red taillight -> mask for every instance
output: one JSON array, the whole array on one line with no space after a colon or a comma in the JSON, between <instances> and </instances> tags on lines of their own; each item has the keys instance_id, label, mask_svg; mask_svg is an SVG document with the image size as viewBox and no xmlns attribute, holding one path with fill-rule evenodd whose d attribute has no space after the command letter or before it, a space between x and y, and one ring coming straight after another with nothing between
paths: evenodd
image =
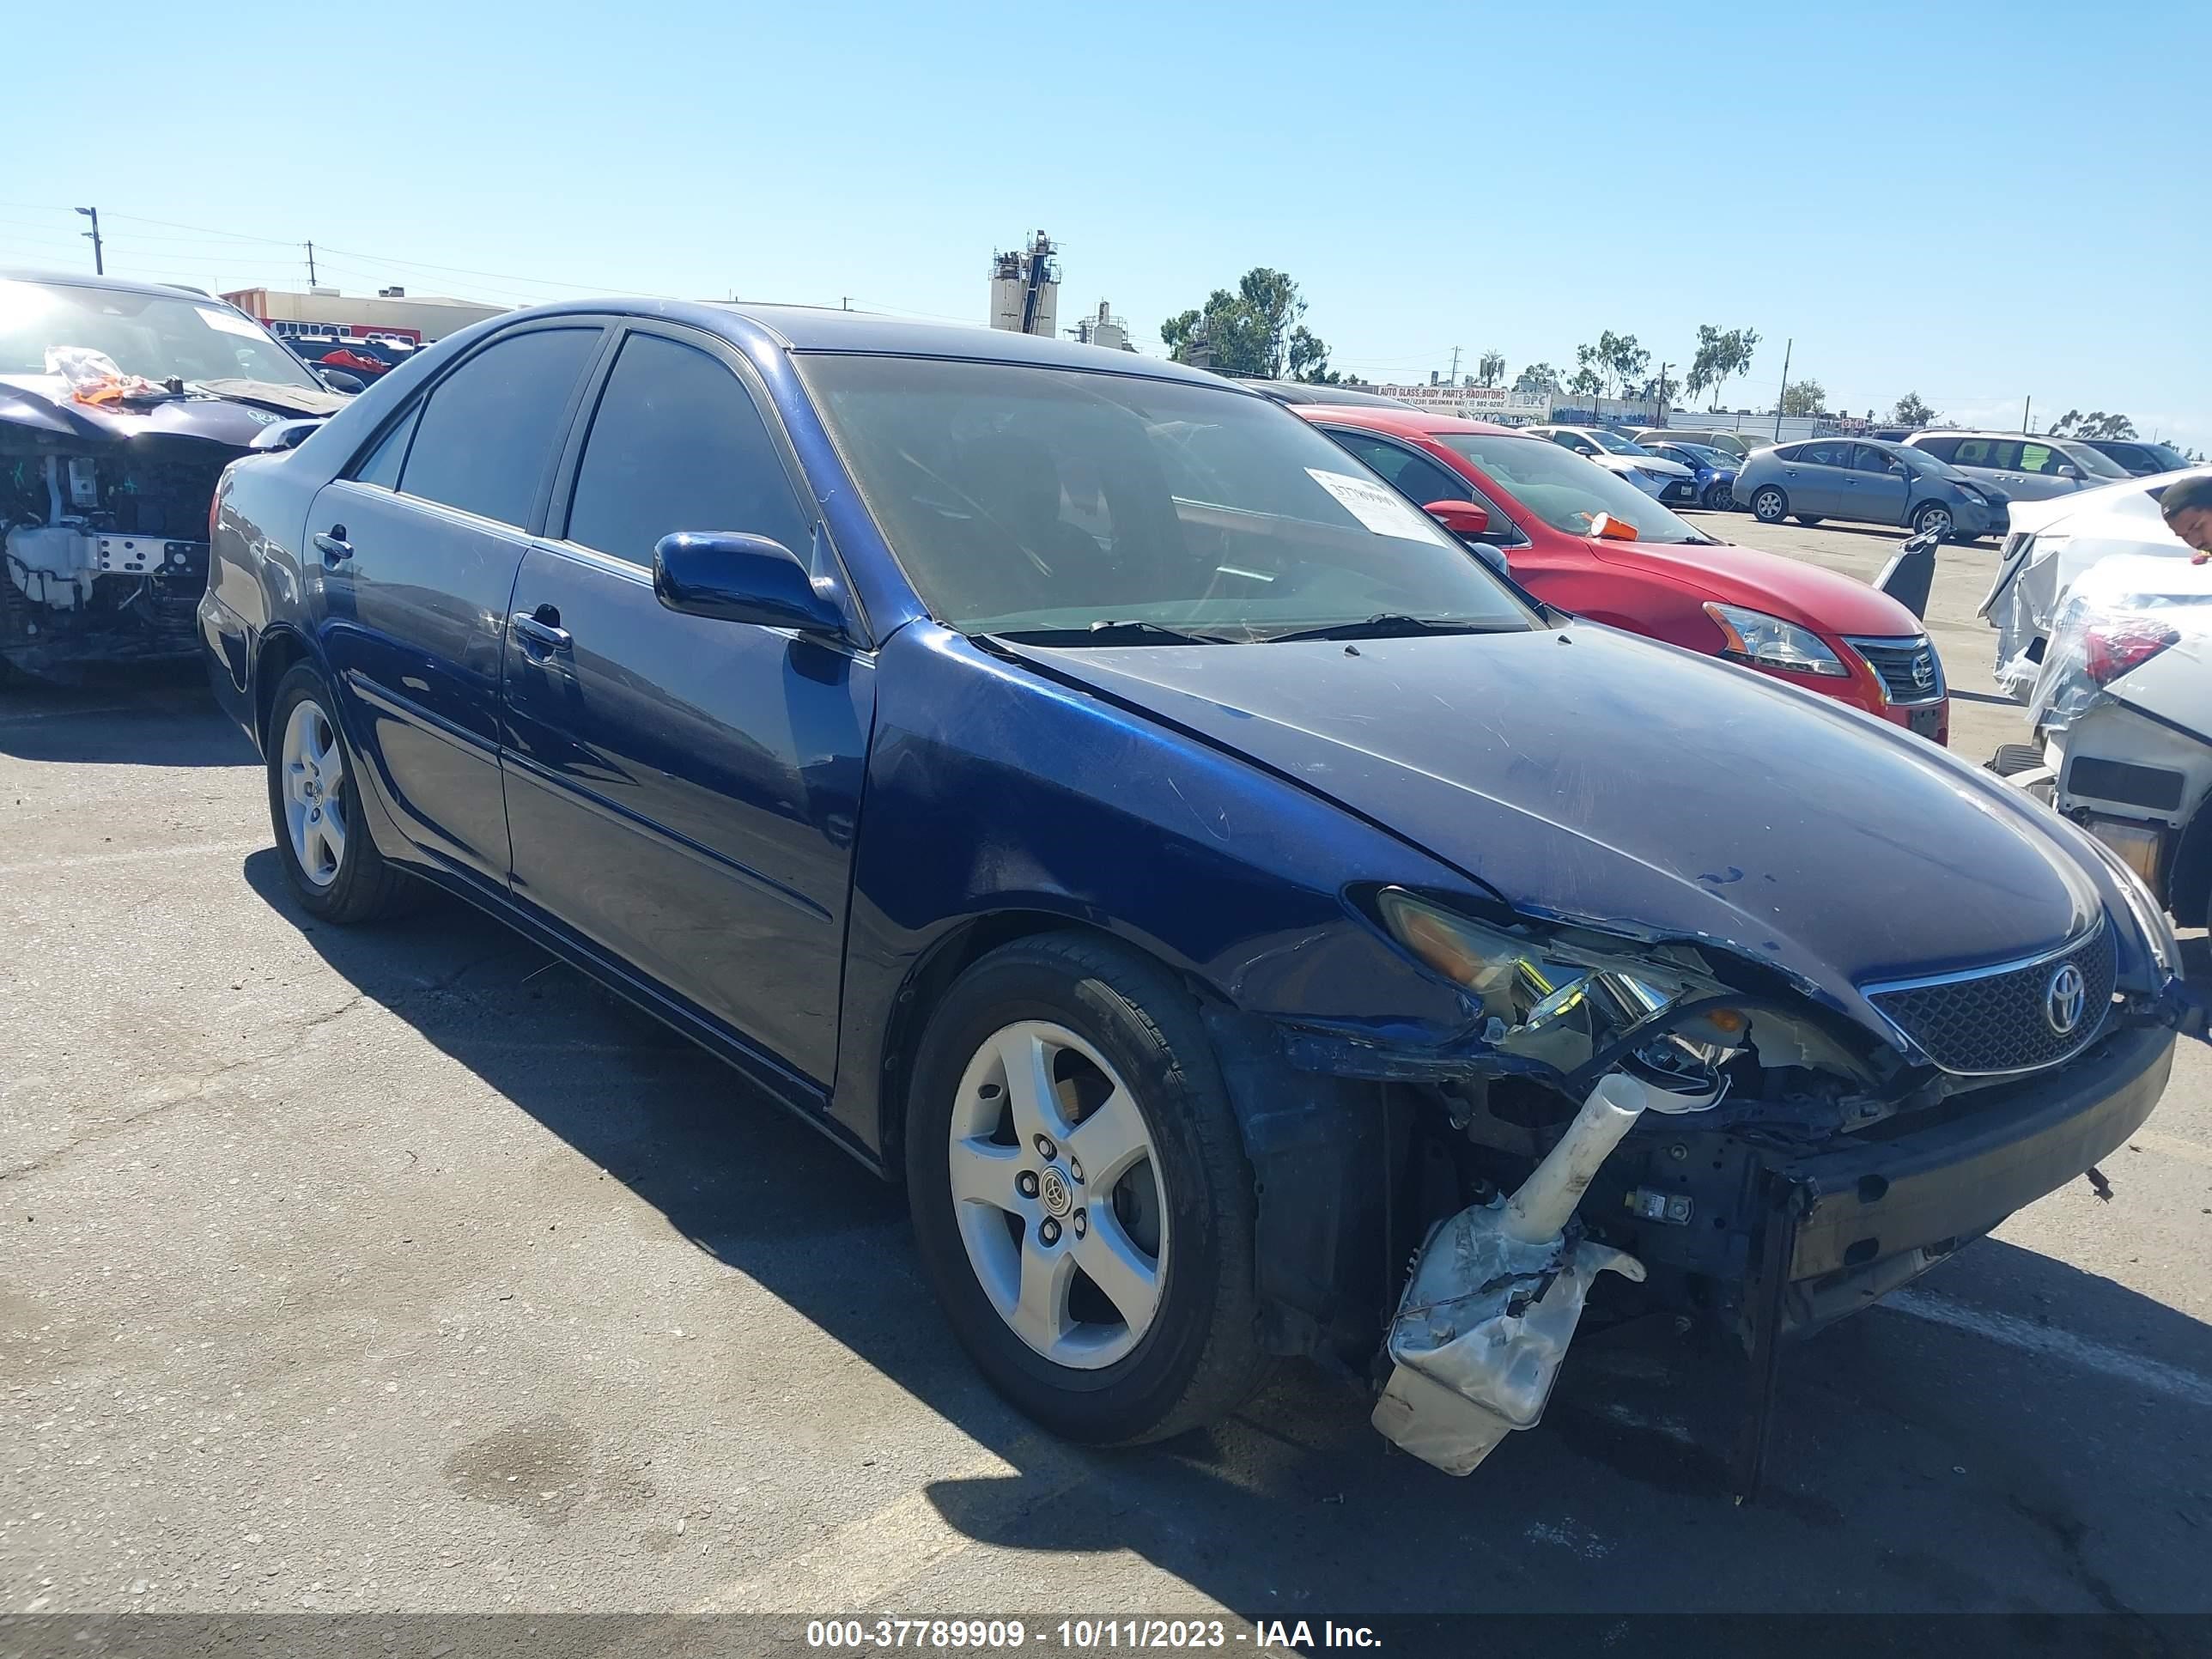
<instances>
[{"instance_id":1,"label":"red taillight","mask_svg":"<svg viewBox=\"0 0 2212 1659\"><path fill-rule=\"evenodd\" d=\"M2084 631L2084 667L2090 678L2100 686L2131 671L2179 641L2177 630L2148 617L2130 617L2092 623Z\"/></svg>"},{"instance_id":2,"label":"red taillight","mask_svg":"<svg viewBox=\"0 0 2212 1659\"><path fill-rule=\"evenodd\" d=\"M209 515L207 540L212 547L220 512L221 491L221 483L219 479L216 493L211 498Z\"/></svg>"}]
</instances>

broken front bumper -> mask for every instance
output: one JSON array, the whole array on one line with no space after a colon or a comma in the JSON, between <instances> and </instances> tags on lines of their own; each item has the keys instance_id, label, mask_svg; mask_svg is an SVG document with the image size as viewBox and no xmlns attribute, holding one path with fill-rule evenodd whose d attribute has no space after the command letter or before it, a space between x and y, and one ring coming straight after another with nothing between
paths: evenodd
<instances>
[{"instance_id":1,"label":"broken front bumper","mask_svg":"<svg viewBox=\"0 0 2212 1659\"><path fill-rule=\"evenodd\" d=\"M2003 1090L2002 1098L1932 1127L1858 1141L1841 1150L1767 1162L1768 1179L1802 1194L1787 1259L1782 1328L1791 1334L1810 1331L1871 1302L2036 1199L2077 1178L2124 1142L2146 1120L2164 1090L2172 1067L2175 1036L2161 1027L2121 1030L2060 1068Z\"/></svg>"}]
</instances>

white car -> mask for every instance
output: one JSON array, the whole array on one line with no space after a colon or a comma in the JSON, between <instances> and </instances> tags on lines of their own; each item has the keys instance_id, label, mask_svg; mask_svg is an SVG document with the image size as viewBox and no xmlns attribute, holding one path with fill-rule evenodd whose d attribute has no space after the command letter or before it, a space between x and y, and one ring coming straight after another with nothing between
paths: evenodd
<instances>
[{"instance_id":1,"label":"white car","mask_svg":"<svg viewBox=\"0 0 2212 1659\"><path fill-rule=\"evenodd\" d=\"M1698 501L1694 473L1688 468L1655 454L1606 428L1537 425L1525 430L1582 455L1620 475L1648 495L1669 506L1696 506Z\"/></svg>"},{"instance_id":2,"label":"white car","mask_svg":"<svg viewBox=\"0 0 2212 1659\"><path fill-rule=\"evenodd\" d=\"M2026 702L2035 684L2054 618L2065 595L2085 570L2114 555L2137 554L2157 558L2186 559L2191 550L2164 525L2159 503L2166 488L2185 478L2212 473L2212 468L2197 468L2123 482L2041 501L2013 502L1996 577L1978 612L1997 630L1995 678L2014 699Z\"/></svg>"},{"instance_id":3,"label":"white car","mask_svg":"<svg viewBox=\"0 0 2212 1659\"><path fill-rule=\"evenodd\" d=\"M2212 922L2212 567L2163 556L2124 554L2102 559L2069 586L2058 607L2030 700L2036 743L2001 748L1991 765L2039 794L2117 854L2182 926Z\"/></svg>"}]
</instances>

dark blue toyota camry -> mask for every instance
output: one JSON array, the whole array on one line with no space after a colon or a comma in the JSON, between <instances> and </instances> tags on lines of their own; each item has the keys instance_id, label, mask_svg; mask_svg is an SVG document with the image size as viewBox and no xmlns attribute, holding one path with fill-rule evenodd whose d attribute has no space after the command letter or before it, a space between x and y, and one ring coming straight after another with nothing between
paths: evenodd
<instances>
[{"instance_id":1,"label":"dark blue toyota camry","mask_svg":"<svg viewBox=\"0 0 2212 1659\"><path fill-rule=\"evenodd\" d=\"M276 842L301 911L327 923L368 922L425 882L483 907L726 1059L733 1111L764 1093L907 1188L924 1262L956 1332L995 1386L1054 1430L1097 1443L1162 1437L1232 1409L1279 1355L1310 1356L1368 1378L1400 1365L1377 1425L1446 1468L1468 1459L1460 1404L1523 1427L1487 1361L1451 1362L1422 1284L1454 1270L1437 1241L1504 1229L1510 1264L1463 1294L1492 1296L1499 1349L1571 1334L1585 1280L1613 1266L1592 1317L1666 1309L1717 1322L1753 1355L1873 1299L2097 1162L2148 1115L2192 1007L2160 908L2098 844L1999 781L1829 698L1546 610L1313 427L1227 381L1157 360L1018 336L800 309L602 301L503 315L422 352L295 445L234 464L218 493L201 629L216 692L261 748Z\"/></svg>"}]
</instances>

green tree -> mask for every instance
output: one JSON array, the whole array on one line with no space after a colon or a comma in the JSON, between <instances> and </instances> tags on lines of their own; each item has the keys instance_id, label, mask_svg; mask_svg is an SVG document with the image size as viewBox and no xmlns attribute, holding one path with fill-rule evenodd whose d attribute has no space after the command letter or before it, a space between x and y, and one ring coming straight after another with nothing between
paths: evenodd
<instances>
[{"instance_id":1,"label":"green tree","mask_svg":"<svg viewBox=\"0 0 2212 1659\"><path fill-rule=\"evenodd\" d=\"M1756 331L1746 328L1721 331L1717 325L1701 325L1698 331L1698 346L1685 377L1685 387L1693 400L1711 391L1717 393L1729 380L1747 373L1759 337Z\"/></svg>"},{"instance_id":2,"label":"green tree","mask_svg":"<svg viewBox=\"0 0 2212 1659\"><path fill-rule=\"evenodd\" d=\"M1528 365L1515 378L1512 389L1523 392L1556 392L1561 389L1559 373L1548 362L1540 362Z\"/></svg>"},{"instance_id":3,"label":"green tree","mask_svg":"<svg viewBox=\"0 0 2212 1659\"><path fill-rule=\"evenodd\" d=\"M1503 353L1493 348L1484 352L1479 359L1476 384L1485 387L1497 386L1504 375L1507 362Z\"/></svg>"},{"instance_id":4,"label":"green tree","mask_svg":"<svg viewBox=\"0 0 2212 1659\"><path fill-rule=\"evenodd\" d=\"M1593 362L1585 362L1567 382L1566 389L1577 396L1595 399L1601 396L1605 380L1604 375Z\"/></svg>"},{"instance_id":5,"label":"green tree","mask_svg":"<svg viewBox=\"0 0 2212 1659\"><path fill-rule=\"evenodd\" d=\"M1202 338L1211 368L1231 374L1333 382L1326 343L1303 324L1306 304L1290 275L1271 268L1255 267L1242 277L1236 290L1216 289L1200 309L1186 311L1163 322L1159 335L1176 361L1191 361Z\"/></svg>"},{"instance_id":6,"label":"green tree","mask_svg":"<svg viewBox=\"0 0 2212 1659\"><path fill-rule=\"evenodd\" d=\"M1786 416L1816 416L1824 410L1826 397L1825 389L1818 380L1810 378L1790 383L1782 391L1780 412Z\"/></svg>"},{"instance_id":7,"label":"green tree","mask_svg":"<svg viewBox=\"0 0 2212 1659\"><path fill-rule=\"evenodd\" d=\"M2070 410L2047 428L2051 435L2110 440L2124 440L2136 437L2136 430L2130 418L2120 414L2093 411L2086 416L2077 410Z\"/></svg>"},{"instance_id":8,"label":"green tree","mask_svg":"<svg viewBox=\"0 0 2212 1659\"><path fill-rule=\"evenodd\" d=\"M1915 392L1909 392L1896 401L1891 412L1891 421L1896 424L1919 427L1936 425L1942 418Z\"/></svg>"}]
</instances>

